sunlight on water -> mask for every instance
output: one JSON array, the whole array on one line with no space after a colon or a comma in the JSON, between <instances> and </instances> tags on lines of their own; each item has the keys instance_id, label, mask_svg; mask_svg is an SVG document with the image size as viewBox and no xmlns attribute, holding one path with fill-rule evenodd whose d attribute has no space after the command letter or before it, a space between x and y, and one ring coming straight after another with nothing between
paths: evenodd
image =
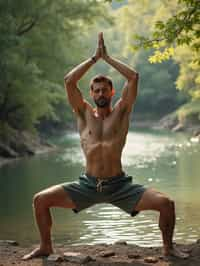
<instances>
[{"instance_id":1,"label":"sunlight on water","mask_svg":"<svg viewBox=\"0 0 200 266\"><path fill-rule=\"evenodd\" d=\"M70 133L63 137L63 143L66 141L73 143L73 145L67 146L64 153L56 160L61 161L59 160L63 161L69 163L69 164L78 163L82 165L85 165L85 158L79 142L80 140L79 134L78 133L70 134Z\"/></svg>"},{"instance_id":2,"label":"sunlight on water","mask_svg":"<svg viewBox=\"0 0 200 266\"><path fill-rule=\"evenodd\" d=\"M156 161L162 154L162 153L166 151L166 146L168 146L170 142L171 146L173 144L168 137L161 137L157 138L153 135L149 135L140 133L141 134L130 132L127 137L127 140L123 153L122 161L123 165L128 166L133 165L140 168L145 167L148 163Z\"/></svg>"},{"instance_id":3,"label":"sunlight on water","mask_svg":"<svg viewBox=\"0 0 200 266\"><path fill-rule=\"evenodd\" d=\"M166 151L166 146L175 145L170 138L165 136L157 138L158 137L151 134L146 134L130 132L127 137L126 145L123 151L122 162L124 166L129 166L134 164L137 167L145 167L146 163L156 161L156 159L160 157L162 153ZM85 158L80 146L77 143L79 140L79 134L67 134L66 137L72 141L76 141L76 142L76 146L66 148L66 152L59 159L64 161L73 163L75 162L80 164L85 165Z\"/></svg>"},{"instance_id":4,"label":"sunlight on water","mask_svg":"<svg viewBox=\"0 0 200 266\"><path fill-rule=\"evenodd\" d=\"M124 168L129 170L139 176L143 176L142 182L147 186L153 186L172 195L176 201L179 208L177 212L177 227L175 233L175 237L176 241L186 240L188 242L195 241L200 235L200 233L195 222L191 228L183 223L184 219L190 214L184 212L186 202L182 198L181 194L185 195L186 189L189 198L195 189L191 189L193 184L187 187L185 185L182 187L176 183L180 174L182 179L188 179L188 169L182 174L182 168L187 166L186 161L182 165L183 154L187 154L187 156L193 155L200 152L199 147L196 147L196 140L189 140L184 137L177 138L172 135L158 135L150 133L130 132L127 137L127 141L123 153L122 161ZM129 242L144 246L152 245L156 246L162 244L160 232L158 225L158 217L157 213L143 213L133 218L123 212L116 207L104 205L99 205L86 210L88 218L82 219L85 229L79 240L73 243L112 243L118 240L128 240ZM79 138L78 134L66 137L77 141L75 146L66 148L66 152L62 156L62 161L73 163L75 162L84 165L85 161L83 153L80 153L80 145L77 145ZM180 187L177 194L177 185ZM136 176L136 180L140 182Z\"/></svg>"},{"instance_id":5,"label":"sunlight on water","mask_svg":"<svg viewBox=\"0 0 200 266\"><path fill-rule=\"evenodd\" d=\"M79 163L83 165L85 164L85 158L82 152L80 152L80 147L71 147L73 148L68 148L66 149L66 153L61 156L63 157L57 159L60 160L67 162L71 164L72 163Z\"/></svg>"},{"instance_id":6,"label":"sunlight on water","mask_svg":"<svg viewBox=\"0 0 200 266\"><path fill-rule=\"evenodd\" d=\"M122 161L124 169L127 173L133 176L133 182L142 184L148 187L153 187L165 193L174 199L176 203L177 220L175 234L175 241L183 243L193 242L200 237L200 229L199 225L200 217L199 209L200 165L200 146L196 138L189 139L186 135L154 132L130 132L127 137L127 141L123 152ZM33 243L38 242L38 233L34 226L34 222L32 212L32 196L37 192L47 187L58 183L75 181L81 172L84 171L85 159L79 141L79 134L68 134L57 140L61 148L59 152L54 154L48 154L19 160L14 163L0 168L0 187L4 188L0 192L0 232L1 238L8 239L15 239L22 242L29 242ZM100 204L92 207L84 211L77 215L70 210L56 209L53 236L56 241L78 245L76 244L112 243L118 240L122 240L143 246L156 246L162 244L160 232L158 226L158 213L154 212L141 212L138 216L132 217L114 206L107 204Z\"/></svg>"},{"instance_id":7,"label":"sunlight on water","mask_svg":"<svg viewBox=\"0 0 200 266\"><path fill-rule=\"evenodd\" d=\"M154 238L154 246L161 244L160 234L157 226L152 219L151 214L146 217L142 214L136 218L131 218L128 214L124 213L117 208L112 206L103 204L104 205L92 207L92 211L88 210L85 212L90 213L90 220L84 220L83 222L87 227L87 232L85 232L84 236L80 237L80 240L84 240L88 243L98 244L96 243L108 243L110 244L118 240L124 240L130 243L137 243L138 245L147 246L149 245L149 240ZM148 231L151 229L151 233L146 231L148 225Z\"/></svg>"}]
</instances>

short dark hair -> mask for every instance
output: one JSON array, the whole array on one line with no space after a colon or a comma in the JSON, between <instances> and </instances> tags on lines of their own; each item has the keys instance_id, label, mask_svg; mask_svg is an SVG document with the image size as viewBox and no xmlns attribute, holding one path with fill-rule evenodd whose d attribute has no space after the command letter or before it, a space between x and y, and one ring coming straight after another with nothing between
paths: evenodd
<instances>
[{"instance_id":1,"label":"short dark hair","mask_svg":"<svg viewBox=\"0 0 200 266\"><path fill-rule=\"evenodd\" d=\"M111 87L111 91L113 88L113 84L111 78L107 76L101 75L103 74L99 74L97 75L91 79L90 84L90 89L93 90L93 84L95 83L102 82L106 82Z\"/></svg>"}]
</instances>

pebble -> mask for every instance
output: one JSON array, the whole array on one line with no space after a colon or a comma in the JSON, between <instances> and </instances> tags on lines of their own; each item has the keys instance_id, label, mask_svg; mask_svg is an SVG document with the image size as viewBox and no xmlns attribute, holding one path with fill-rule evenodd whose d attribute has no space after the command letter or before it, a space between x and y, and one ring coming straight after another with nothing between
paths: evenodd
<instances>
[{"instance_id":1,"label":"pebble","mask_svg":"<svg viewBox=\"0 0 200 266\"><path fill-rule=\"evenodd\" d=\"M0 245L7 245L18 246L19 244L17 241L13 240L0 240Z\"/></svg>"},{"instance_id":2,"label":"pebble","mask_svg":"<svg viewBox=\"0 0 200 266\"><path fill-rule=\"evenodd\" d=\"M115 255L115 252L113 251L103 251L102 253L101 251L99 255L102 257L110 257Z\"/></svg>"},{"instance_id":3,"label":"pebble","mask_svg":"<svg viewBox=\"0 0 200 266\"><path fill-rule=\"evenodd\" d=\"M62 262L63 261L63 257L61 255L57 254L52 254L48 256L47 261L56 262Z\"/></svg>"},{"instance_id":4,"label":"pebble","mask_svg":"<svg viewBox=\"0 0 200 266\"><path fill-rule=\"evenodd\" d=\"M144 260L145 262L150 263L157 263L158 262L158 258L154 257L146 257Z\"/></svg>"},{"instance_id":5,"label":"pebble","mask_svg":"<svg viewBox=\"0 0 200 266\"><path fill-rule=\"evenodd\" d=\"M86 263L90 261L94 261L95 260L91 257L87 255L82 254L78 252L67 252L65 253L64 254L64 260L68 261L82 264Z\"/></svg>"},{"instance_id":6,"label":"pebble","mask_svg":"<svg viewBox=\"0 0 200 266\"><path fill-rule=\"evenodd\" d=\"M138 254L128 254L128 258L134 259L138 259L142 257Z\"/></svg>"}]
</instances>

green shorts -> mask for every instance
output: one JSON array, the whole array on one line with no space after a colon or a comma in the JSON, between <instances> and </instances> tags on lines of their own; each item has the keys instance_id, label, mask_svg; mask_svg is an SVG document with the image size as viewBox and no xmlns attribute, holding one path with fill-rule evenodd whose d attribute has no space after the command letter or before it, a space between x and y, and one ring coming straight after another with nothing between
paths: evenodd
<instances>
[{"instance_id":1,"label":"green shorts","mask_svg":"<svg viewBox=\"0 0 200 266\"><path fill-rule=\"evenodd\" d=\"M61 184L64 189L69 195L73 202L74 202L77 208L72 210L77 213L82 210L87 208L95 204L102 203L109 203L120 208L132 216L138 215L138 212L134 210L136 205L142 196L146 189L144 186L132 183L132 177L127 175L123 173L122 175L110 177L105 180L100 180L95 177L86 174L82 174L79 178L79 182L65 183Z\"/></svg>"}]
</instances>

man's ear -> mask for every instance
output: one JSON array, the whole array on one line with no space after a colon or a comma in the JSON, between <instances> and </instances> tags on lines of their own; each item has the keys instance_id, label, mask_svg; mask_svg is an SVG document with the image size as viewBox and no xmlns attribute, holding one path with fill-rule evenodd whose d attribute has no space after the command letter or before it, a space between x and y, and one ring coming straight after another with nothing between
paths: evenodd
<instances>
[{"instance_id":1,"label":"man's ear","mask_svg":"<svg viewBox=\"0 0 200 266\"><path fill-rule=\"evenodd\" d=\"M113 86L112 90L113 91L111 92L113 97L115 94L115 90Z\"/></svg>"}]
</instances>

